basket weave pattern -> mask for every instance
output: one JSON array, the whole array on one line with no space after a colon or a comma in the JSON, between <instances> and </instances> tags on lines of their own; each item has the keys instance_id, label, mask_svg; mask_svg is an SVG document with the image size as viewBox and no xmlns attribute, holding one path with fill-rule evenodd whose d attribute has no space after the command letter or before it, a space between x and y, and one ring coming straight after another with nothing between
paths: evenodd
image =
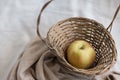
<instances>
[{"instance_id":1,"label":"basket weave pattern","mask_svg":"<svg viewBox=\"0 0 120 80\"><path fill-rule=\"evenodd\" d=\"M104 27L103 25L93 20L85 18L79 18L75 17L77 18L70 18L59 22L50 29L48 33L48 37L47 37L50 43L49 43L52 47L52 48L56 50L57 52L56 54L61 58L65 58L66 55L66 50L70 43L74 41L75 40L84 40L90 43L94 48L96 52L96 58L94 63L92 67L92 68L85 70L87 71L79 69L78 72L90 74L94 73L98 73L102 71L106 68L111 66L116 60L116 50L114 45L115 45L114 41L109 33ZM65 60L67 59L63 59Z\"/></svg>"},{"instance_id":2,"label":"basket weave pattern","mask_svg":"<svg viewBox=\"0 0 120 80\"><path fill-rule=\"evenodd\" d=\"M42 13L46 7L51 1L48 1L43 7L40 12L39 17L38 15L37 28L37 33L40 38L43 42L47 43L46 44L53 53L55 52L56 57L57 56L59 61L63 64L63 66L72 71L75 72L82 74L88 75L92 75L99 74L105 72L110 69L112 65L116 62L117 55L117 51L115 45L115 43L110 33L111 29L112 29L112 25L120 9L120 5L119 5L111 22L109 26L108 26L106 30L105 27L101 24L94 20L86 18L76 17L66 19L59 22L50 28L47 34L47 39L45 42L41 35L39 31L40 19ZM92 45L96 52L96 58L93 65L88 69L78 69L69 64L66 58L66 52L67 48L70 44L72 42L76 40L84 40L91 44ZM110 32L109 30L110 28Z\"/></svg>"}]
</instances>

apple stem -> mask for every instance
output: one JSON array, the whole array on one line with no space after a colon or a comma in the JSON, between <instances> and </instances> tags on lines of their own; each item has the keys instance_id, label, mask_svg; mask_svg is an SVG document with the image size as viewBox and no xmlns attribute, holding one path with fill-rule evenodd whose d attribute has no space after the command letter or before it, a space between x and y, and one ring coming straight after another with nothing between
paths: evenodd
<instances>
[{"instance_id":1,"label":"apple stem","mask_svg":"<svg viewBox=\"0 0 120 80\"><path fill-rule=\"evenodd\" d=\"M84 45L80 47L80 49L84 49L85 47L85 45Z\"/></svg>"}]
</instances>

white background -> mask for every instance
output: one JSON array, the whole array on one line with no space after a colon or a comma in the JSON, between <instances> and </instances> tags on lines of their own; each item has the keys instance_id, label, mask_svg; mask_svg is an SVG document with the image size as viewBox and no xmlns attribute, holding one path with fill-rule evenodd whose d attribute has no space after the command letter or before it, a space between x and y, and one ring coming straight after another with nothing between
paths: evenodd
<instances>
[{"instance_id":1,"label":"white background","mask_svg":"<svg viewBox=\"0 0 120 80\"><path fill-rule=\"evenodd\" d=\"M17 58L25 48L32 38L33 40L36 35L36 23L37 17L42 6L47 0L0 0L0 80L6 80L6 75L7 77L8 73L14 64L16 62ZM42 34L44 38L48 30L52 25L61 20L70 17L77 16L89 18L93 19L101 23L106 27L108 26L112 18L115 11L115 10L120 2L120 0L54 0L47 8L44 12L42 16L41 27L41 34ZM115 40L118 53L118 60L115 66L114 65L114 70L120 70L120 26L120 11L114 23L113 28L111 33L113 37L114 41Z\"/></svg>"}]
</instances>

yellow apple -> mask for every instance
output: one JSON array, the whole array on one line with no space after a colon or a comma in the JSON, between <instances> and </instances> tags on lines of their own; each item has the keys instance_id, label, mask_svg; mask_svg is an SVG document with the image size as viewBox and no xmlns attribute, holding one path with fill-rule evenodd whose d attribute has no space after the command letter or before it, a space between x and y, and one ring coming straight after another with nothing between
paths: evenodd
<instances>
[{"instance_id":1,"label":"yellow apple","mask_svg":"<svg viewBox=\"0 0 120 80\"><path fill-rule=\"evenodd\" d=\"M94 48L87 42L83 40L77 40L73 42L69 45L69 46L67 50L67 59L69 63L73 66L77 68L84 69L89 68L94 62L96 55Z\"/></svg>"}]
</instances>

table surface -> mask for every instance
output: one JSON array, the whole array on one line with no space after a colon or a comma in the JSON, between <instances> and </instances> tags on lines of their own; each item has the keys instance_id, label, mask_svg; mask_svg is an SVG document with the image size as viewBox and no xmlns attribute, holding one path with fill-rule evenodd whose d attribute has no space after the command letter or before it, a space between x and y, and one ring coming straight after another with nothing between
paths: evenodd
<instances>
[{"instance_id":1,"label":"table surface","mask_svg":"<svg viewBox=\"0 0 120 80\"><path fill-rule=\"evenodd\" d=\"M31 39L35 39L34 38L36 35L36 23L38 15L40 10L43 5L47 0L0 0L0 79L2 80L6 80L6 75L7 77L8 73L16 61L18 57L25 48ZM63 19L71 17L84 17L88 18L93 19L99 22L105 26L106 29L112 19L112 18L117 7L120 2L120 0L54 0L47 8L42 15L41 21L41 25L40 30L43 37L45 37L47 33L47 32L52 25ZM113 68L116 71L120 70L120 46L120 11L113 25L113 27L111 33L112 36L115 41L118 54L118 58L117 62Z\"/></svg>"}]
</instances>

